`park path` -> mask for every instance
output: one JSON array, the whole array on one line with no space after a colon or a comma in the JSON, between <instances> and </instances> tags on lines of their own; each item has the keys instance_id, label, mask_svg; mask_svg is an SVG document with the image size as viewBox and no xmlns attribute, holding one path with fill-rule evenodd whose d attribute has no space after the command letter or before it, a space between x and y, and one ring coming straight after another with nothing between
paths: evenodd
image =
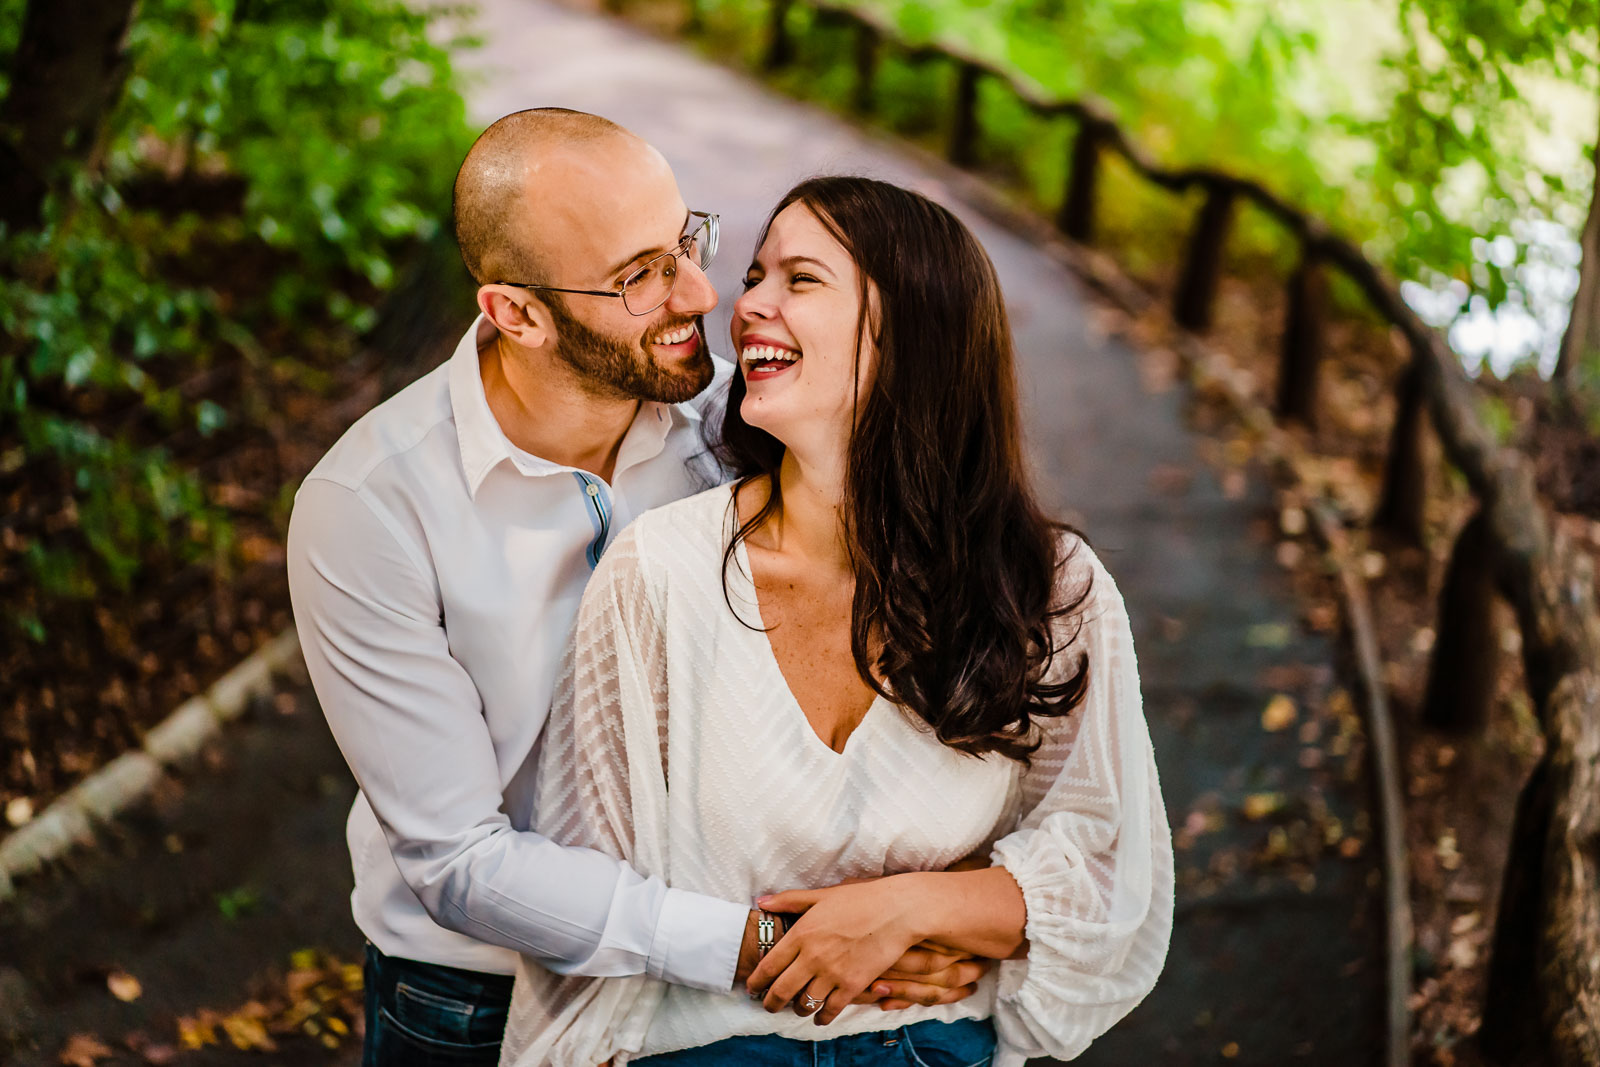
<instances>
[{"instance_id":1,"label":"park path","mask_svg":"<svg viewBox=\"0 0 1600 1067\"><path fill-rule=\"evenodd\" d=\"M1323 855L1310 878L1246 858L1266 840L1267 826L1238 815L1249 796L1282 795L1290 818L1324 806L1347 827L1366 825L1366 773L1335 760L1303 768L1301 728L1338 732L1328 708L1336 650L1327 639L1302 632L1286 575L1273 562L1273 502L1260 476L1224 489L1220 475L1200 459L1201 438L1185 427L1181 391L1146 388L1133 351L1094 328L1096 309L1083 284L1037 246L959 199L961 184L945 167L619 22L533 0L480 0L476 27L485 47L459 61L469 80L468 111L479 126L521 107L558 105L596 112L628 125L667 155L689 206L722 213L723 251L710 273L725 301L709 321L713 347L725 348L727 309L765 212L796 179L818 172L860 172L904 184L948 204L970 224L993 256L1006 292L1021 358L1030 446L1049 503L1085 529L1130 605L1151 729L1173 828L1203 831L1177 853L1180 885L1175 934L1164 977L1149 999L1079 1060L1085 1064L1366 1064L1381 1060L1381 942L1373 848L1352 860ZM35 880L0 915L0 1017L11 1011L38 1054L16 1063L53 1063L62 1036L81 1029L115 1035L200 1006L222 1008L244 1001L249 977L282 968L288 950L318 944L353 958L360 940L348 918L349 869L341 831L351 785L302 684L288 683L280 706L261 708L179 792L126 822L109 847ZM126 1005L106 997L102 976L113 965L141 976L147 995ZM1276 692L1291 696L1300 712L1295 730L1263 731L1261 711ZM243 887L252 906L220 917L216 900ZM229 1055L210 1051L178 1062L233 1062Z\"/></svg>"}]
</instances>

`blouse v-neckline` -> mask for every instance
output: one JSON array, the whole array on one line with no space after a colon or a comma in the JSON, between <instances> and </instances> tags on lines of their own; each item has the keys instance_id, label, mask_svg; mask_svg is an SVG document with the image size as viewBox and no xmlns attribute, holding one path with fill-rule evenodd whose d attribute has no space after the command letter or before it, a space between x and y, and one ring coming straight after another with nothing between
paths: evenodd
<instances>
[{"instance_id":1,"label":"blouse v-neckline","mask_svg":"<svg viewBox=\"0 0 1600 1067\"><path fill-rule=\"evenodd\" d=\"M879 716L879 705L887 701L881 694L875 694L861 718L846 736L840 748L835 750L820 734L797 697L779 662L763 617L754 575L745 542L741 540L736 546L734 560L743 596L755 617L744 622L752 622L757 629L749 630L750 638L760 644L762 661L773 674L775 683L784 694L786 711L797 718L797 724L824 753L837 759L849 755L858 738ZM736 502L730 501L730 521L736 521Z\"/></svg>"}]
</instances>

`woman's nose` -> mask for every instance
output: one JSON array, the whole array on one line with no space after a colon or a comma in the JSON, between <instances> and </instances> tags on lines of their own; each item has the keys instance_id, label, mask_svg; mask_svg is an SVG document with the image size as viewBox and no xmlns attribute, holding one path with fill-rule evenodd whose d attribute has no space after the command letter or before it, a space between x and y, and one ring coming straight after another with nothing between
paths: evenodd
<instances>
[{"instance_id":1,"label":"woman's nose","mask_svg":"<svg viewBox=\"0 0 1600 1067\"><path fill-rule=\"evenodd\" d=\"M773 316L772 304L764 292L764 286L758 283L744 291L736 300L733 311L734 318L744 320L767 319Z\"/></svg>"}]
</instances>

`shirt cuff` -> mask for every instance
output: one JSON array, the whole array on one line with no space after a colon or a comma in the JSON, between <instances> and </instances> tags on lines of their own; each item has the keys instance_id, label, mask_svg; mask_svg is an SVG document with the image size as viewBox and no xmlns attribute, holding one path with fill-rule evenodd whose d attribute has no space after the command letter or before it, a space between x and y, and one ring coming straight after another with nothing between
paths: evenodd
<instances>
[{"instance_id":1,"label":"shirt cuff","mask_svg":"<svg viewBox=\"0 0 1600 1067\"><path fill-rule=\"evenodd\" d=\"M750 907L695 893L669 888L659 914L647 966L649 975L668 982L718 993L728 993L732 988Z\"/></svg>"}]
</instances>

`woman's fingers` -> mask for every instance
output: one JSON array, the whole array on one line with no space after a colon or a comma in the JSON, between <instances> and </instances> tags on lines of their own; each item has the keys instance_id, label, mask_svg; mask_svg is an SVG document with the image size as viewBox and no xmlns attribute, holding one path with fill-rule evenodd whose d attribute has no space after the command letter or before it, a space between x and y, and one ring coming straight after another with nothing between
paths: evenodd
<instances>
[{"instance_id":1,"label":"woman's fingers","mask_svg":"<svg viewBox=\"0 0 1600 1067\"><path fill-rule=\"evenodd\" d=\"M814 1021L817 1025L826 1025L834 1021L838 1016L851 1002L851 997L847 990L836 988L827 998L824 1007L815 1014Z\"/></svg>"},{"instance_id":2,"label":"woman's fingers","mask_svg":"<svg viewBox=\"0 0 1600 1067\"><path fill-rule=\"evenodd\" d=\"M813 1017L821 1014L834 990L831 985L819 978L813 978L800 993L792 1004L792 1011L802 1017Z\"/></svg>"},{"instance_id":3,"label":"woman's fingers","mask_svg":"<svg viewBox=\"0 0 1600 1067\"><path fill-rule=\"evenodd\" d=\"M748 991L754 996L761 996L778 977L786 971L799 955L798 940L785 935L768 952L749 976L746 983Z\"/></svg>"},{"instance_id":4,"label":"woman's fingers","mask_svg":"<svg viewBox=\"0 0 1600 1067\"><path fill-rule=\"evenodd\" d=\"M767 1012L778 1012L800 996L815 976L811 969L797 963L785 968L767 989L762 1001ZM832 988L831 983L822 987L824 995Z\"/></svg>"},{"instance_id":5,"label":"woman's fingers","mask_svg":"<svg viewBox=\"0 0 1600 1067\"><path fill-rule=\"evenodd\" d=\"M765 911L787 914L802 914L815 904L818 896L819 890L791 890L760 898L756 902L757 907Z\"/></svg>"}]
</instances>

